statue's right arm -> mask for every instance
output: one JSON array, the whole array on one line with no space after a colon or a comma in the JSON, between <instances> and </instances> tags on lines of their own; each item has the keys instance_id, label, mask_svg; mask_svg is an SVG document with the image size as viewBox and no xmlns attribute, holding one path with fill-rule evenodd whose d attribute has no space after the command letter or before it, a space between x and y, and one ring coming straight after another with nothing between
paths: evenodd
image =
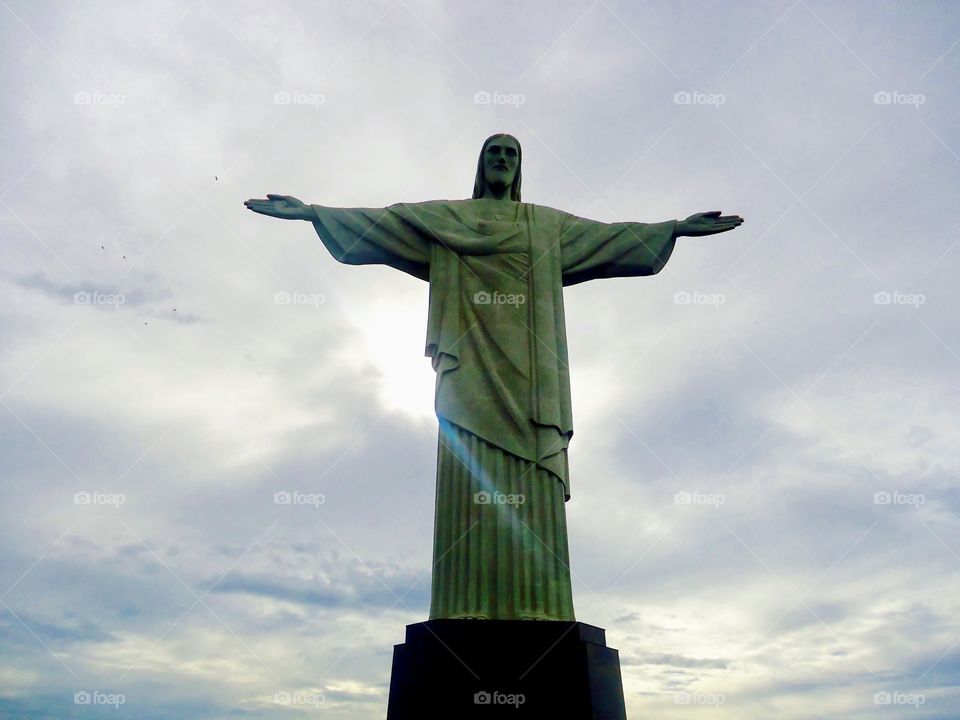
<instances>
[{"instance_id":1,"label":"statue's right arm","mask_svg":"<svg viewBox=\"0 0 960 720\"><path fill-rule=\"evenodd\" d=\"M295 197L276 194L268 194L266 199L250 199L244 202L245 206L252 211L262 214L283 219L296 219L312 221L314 216L310 206L305 204Z\"/></svg>"},{"instance_id":2,"label":"statue's right arm","mask_svg":"<svg viewBox=\"0 0 960 720\"><path fill-rule=\"evenodd\" d=\"M390 266L425 280L429 280L429 266L432 243L428 233L417 220L414 212L411 218L397 211L398 205L387 208L337 208L305 204L293 196L269 194L266 199L252 199L244 203L248 209L273 217L311 221L324 246L338 262L354 265L381 264Z\"/></svg>"}]
</instances>

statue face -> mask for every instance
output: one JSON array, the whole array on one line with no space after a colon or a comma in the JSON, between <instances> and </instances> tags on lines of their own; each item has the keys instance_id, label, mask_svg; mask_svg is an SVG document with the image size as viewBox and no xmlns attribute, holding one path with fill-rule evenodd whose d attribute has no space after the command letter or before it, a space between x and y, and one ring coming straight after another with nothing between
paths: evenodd
<instances>
[{"instance_id":1,"label":"statue face","mask_svg":"<svg viewBox=\"0 0 960 720\"><path fill-rule=\"evenodd\" d=\"M511 186L515 178L519 160L518 146L511 138L500 137L490 142L484 153L484 179L488 185L501 185L505 187Z\"/></svg>"}]
</instances>

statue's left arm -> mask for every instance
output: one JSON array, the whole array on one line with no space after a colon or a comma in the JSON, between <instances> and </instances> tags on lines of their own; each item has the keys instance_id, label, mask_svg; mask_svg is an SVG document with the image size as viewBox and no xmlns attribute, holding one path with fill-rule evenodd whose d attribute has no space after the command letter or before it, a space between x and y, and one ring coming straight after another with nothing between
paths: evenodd
<instances>
[{"instance_id":1,"label":"statue's left arm","mask_svg":"<svg viewBox=\"0 0 960 720\"><path fill-rule=\"evenodd\" d=\"M658 273L671 257L677 237L709 235L732 230L744 222L738 215L722 216L719 211L694 214L682 221L674 220L650 224L634 222L605 223L589 220L564 213L559 226L563 282L567 286L594 279L617 277L652 275Z\"/></svg>"},{"instance_id":2,"label":"statue's left arm","mask_svg":"<svg viewBox=\"0 0 960 720\"><path fill-rule=\"evenodd\" d=\"M605 223L589 220L567 214L559 226L563 284L567 286L595 279L617 277L651 275L660 271L669 259L675 244L678 221L674 220L650 224L631 222Z\"/></svg>"}]
</instances>

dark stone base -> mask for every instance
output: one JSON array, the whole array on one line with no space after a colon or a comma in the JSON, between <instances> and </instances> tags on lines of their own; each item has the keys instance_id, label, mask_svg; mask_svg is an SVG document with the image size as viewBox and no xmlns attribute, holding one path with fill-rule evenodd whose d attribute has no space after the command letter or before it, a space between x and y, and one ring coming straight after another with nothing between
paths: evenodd
<instances>
[{"instance_id":1,"label":"dark stone base","mask_svg":"<svg viewBox=\"0 0 960 720\"><path fill-rule=\"evenodd\" d=\"M478 620L435 620L406 626L406 642L394 647L387 720L446 720L510 718L518 719L626 720L618 651L606 646L604 629L577 622Z\"/></svg>"}]
</instances>

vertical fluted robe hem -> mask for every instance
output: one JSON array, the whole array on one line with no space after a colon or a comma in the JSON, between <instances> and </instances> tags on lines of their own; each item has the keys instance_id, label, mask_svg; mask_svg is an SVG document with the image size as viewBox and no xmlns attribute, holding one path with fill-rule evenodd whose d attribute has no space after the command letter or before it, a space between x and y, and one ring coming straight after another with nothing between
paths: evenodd
<instances>
[{"instance_id":1,"label":"vertical fluted robe hem","mask_svg":"<svg viewBox=\"0 0 960 720\"><path fill-rule=\"evenodd\" d=\"M430 619L472 618L495 619L574 620L563 485L557 477L532 462L512 455L448 421L440 419L434 553Z\"/></svg>"}]
</instances>

